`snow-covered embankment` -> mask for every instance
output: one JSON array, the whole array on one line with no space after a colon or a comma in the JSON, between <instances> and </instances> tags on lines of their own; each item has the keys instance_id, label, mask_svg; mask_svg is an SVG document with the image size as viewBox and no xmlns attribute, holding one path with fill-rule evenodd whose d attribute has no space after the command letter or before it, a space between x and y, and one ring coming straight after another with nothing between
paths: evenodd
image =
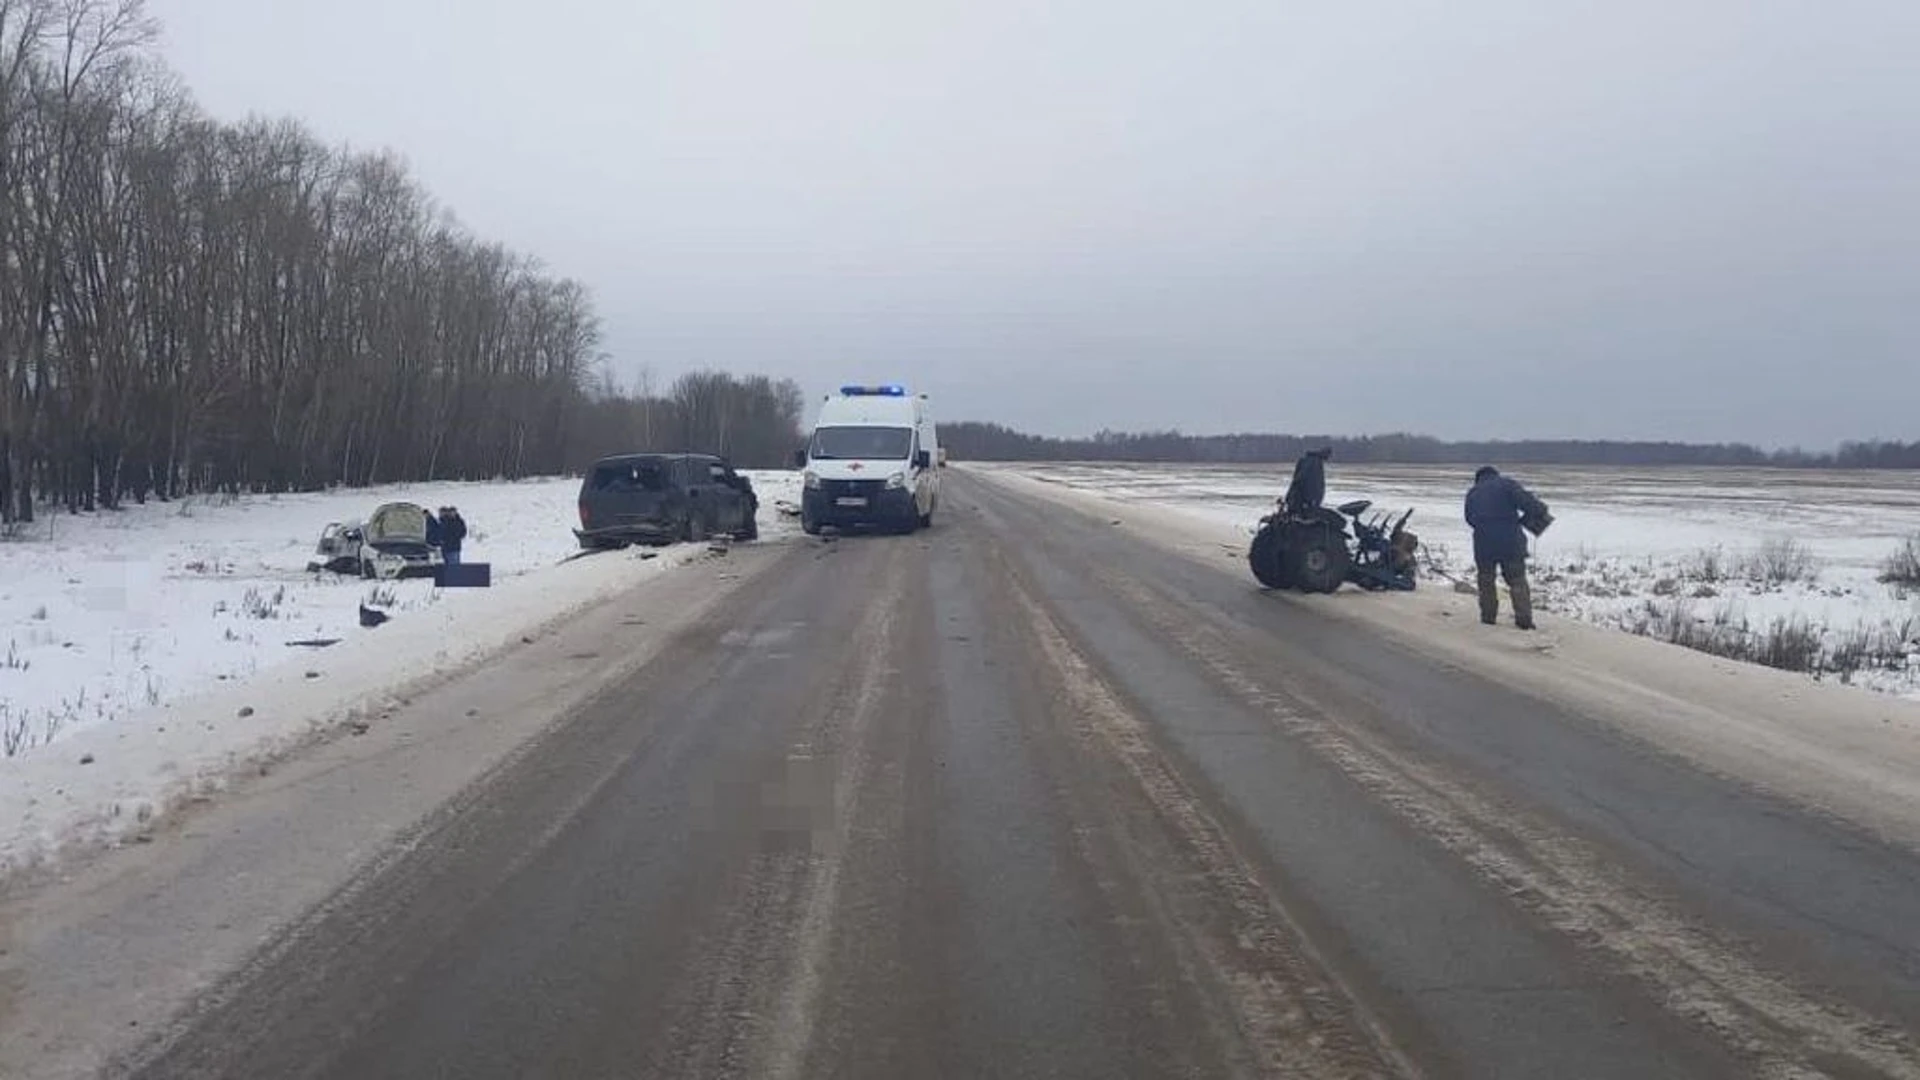
<instances>
[{"instance_id":1,"label":"snow-covered embankment","mask_svg":"<svg viewBox=\"0 0 1920 1080\"><path fill-rule=\"evenodd\" d=\"M171 806L222 786L238 771L377 714L390 702L587 605L704 555L704 548L612 552L574 560L577 479L547 479L514 483L404 485L370 490L149 504L110 514L50 515L0 546L0 734L9 753L0 756L0 873L38 860L68 843L114 839L134 832ZM492 563L494 587L482 590L438 590L429 581L367 582L305 569L326 523L360 516L390 499L459 507L471 526L466 559ZM755 474L764 537L775 538L788 528L773 510L775 500L794 497L791 474ZM391 619L371 630L360 626L360 606L376 606Z\"/></svg>"}]
</instances>

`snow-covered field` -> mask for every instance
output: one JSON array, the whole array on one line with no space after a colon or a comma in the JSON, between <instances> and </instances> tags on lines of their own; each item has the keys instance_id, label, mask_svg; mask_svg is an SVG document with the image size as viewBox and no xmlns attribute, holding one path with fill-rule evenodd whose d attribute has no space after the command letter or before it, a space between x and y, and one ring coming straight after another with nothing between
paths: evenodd
<instances>
[{"instance_id":1,"label":"snow-covered field","mask_svg":"<svg viewBox=\"0 0 1920 1080\"><path fill-rule=\"evenodd\" d=\"M9 757L30 754L82 729L165 707L212 688L245 680L266 669L309 662L326 649L307 643L346 640L369 633L357 623L360 605L371 605L399 620L441 608L450 646L471 631L461 610L483 590L438 590L426 579L374 583L306 569L320 531L330 522L363 517L382 501L458 506L472 529L463 553L468 562L490 562L496 586L552 568L576 552L578 479L558 478L505 483L403 485L367 490L152 503L118 512L76 516L52 512L0 547L0 749ZM792 475L754 474L764 529L785 528L773 506L775 499L795 497Z\"/></svg>"},{"instance_id":2,"label":"snow-covered field","mask_svg":"<svg viewBox=\"0 0 1920 1080\"><path fill-rule=\"evenodd\" d=\"M1920 594L1878 580L1886 560L1907 538L1920 534L1920 474L1717 469L1539 468L1508 469L1550 503L1557 522L1535 545L1534 584L1543 611L1660 637L1690 636L1696 644L1737 653L1771 648L1793 650L1828 676L1920 698ZM1095 465L1036 465L1005 468L1122 500L1151 503L1251 531L1286 485L1292 468L1131 467ZM1380 509L1415 509L1410 525L1441 569L1458 578L1471 577L1471 543L1460 509L1472 468L1343 465L1335 459L1328 468L1328 504L1367 497Z\"/></svg>"}]
</instances>

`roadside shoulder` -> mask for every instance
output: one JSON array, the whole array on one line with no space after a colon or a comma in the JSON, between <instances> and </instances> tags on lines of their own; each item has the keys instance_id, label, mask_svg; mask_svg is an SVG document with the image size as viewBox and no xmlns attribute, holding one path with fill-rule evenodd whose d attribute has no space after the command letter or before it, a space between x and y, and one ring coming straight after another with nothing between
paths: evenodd
<instances>
[{"instance_id":1,"label":"roadside shoulder","mask_svg":"<svg viewBox=\"0 0 1920 1080\"><path fill-rule=\"evenodd\" d=\"M61 877L37 875L0 900L0 1075L92 1076L129 1042L138 1042L247 958L280 927L325 901L362 866L403 855L419 823L538 745L544 733L623 675L648 663L666 644L780 563L784 545L768 543L662 575L609 574L586 600L536 629L515 627L509 643L428 684L395 691L359 733L319 741L147 834L149 841L60 865Z\"/></svg>"},{"instance_id":2,"label":"roadside shoulder","mask_svg":"<svg viewBox=\"0 0 1920 1080\"><path fill-rule=\"evenodd\" d=\"M1478 625L1471 599L1431 586L1411 594L1370 594L1346 589L1331 596L1274 596L1275 603L1303 604L1326 616L1363 624L1406 647L1472 670L1523 692L1554 701L1717 774L1734 778L1866 828L1888 841L1913 848L1920 837L1920 703L1718 658L1611 630L1549 617L1536 634ZM1174 510L1038 480L1002 467L972 471L981 479L1127 530L1147 542L1212 566L1245 573L1244 555L1249 533Z\"/></svg>"},{"instance_id":3,"label":"roadside shoulder","mask_svg":"<svg viewBox=\"0 0 1920 1080\"><path fill-rule=\"evenodd\" d=\"M399 703L462 674L495 653L549 632L620 592L648 582L699 557L695 549L677 549L651 559L615 552L573 561L502 583L457 605L433 605L371 629L361 628L343 642L288 659L242 681L73 734L39 753L0 761L0 880L149 833L184 806L201 804L240 781L263 774L281 761L346 733L364 733Z\"/></svg>"}]
</instances>

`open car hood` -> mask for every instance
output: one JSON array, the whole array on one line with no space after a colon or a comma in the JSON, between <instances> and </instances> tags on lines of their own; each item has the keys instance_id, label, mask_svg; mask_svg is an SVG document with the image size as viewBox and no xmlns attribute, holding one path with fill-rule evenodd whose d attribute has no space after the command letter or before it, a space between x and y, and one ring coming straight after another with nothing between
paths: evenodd
<instances>
[{"instance_id":1,"label":"open car hood","mask_svg":"<svg viewBox=\"0 0 1920 1080\"><path fill-rule=\"evenodd\" d=\"M421 506L409 503L394 503L381 506L371 515L365 526L364 537L367 542L373 544L402 542L423 544L427 541L426 512Z\"/></svg>"}]
</instances>

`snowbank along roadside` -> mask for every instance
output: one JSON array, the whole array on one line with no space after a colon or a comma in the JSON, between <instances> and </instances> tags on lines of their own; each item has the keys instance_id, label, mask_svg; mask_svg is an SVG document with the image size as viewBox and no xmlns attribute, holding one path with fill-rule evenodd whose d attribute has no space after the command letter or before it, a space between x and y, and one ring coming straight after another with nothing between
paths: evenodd
<instances>
[{"instance_id":1,"label":"snowbank along roadside","mask_svg":"<svg viewBox=\"0 0 1920 1080\"><path fill-rule=\"evenodd\" d=\"M1349 588L1330 596L1272 595L1272 602L1309 605L1326 616L1360 621L1397 642L1571 708L1705 767L1860 824L1891 843L1920 848L1920 703L1720 658L1564 618L1543 620L1543 631L1534 634L1478 625L1473 598L1430 586L1414 593L1372 594ZM1018 468L971 466L977 475L1108 521L1166 549L1245 574L1246 525L1155 501L1122 498Z\"/></svg>"},{"instance_id":2,"label":"snowbank along roadside","mask_svg":"<svg viewBox=\"0 0 1920 1080\"><path fill-rule=\"evenodd\" d=\"M356 491L147 506L112 515L55 516L26 539L0 545L0 620L16 659L0 671L0 715L31 720L29 740L0 762L0 874L32 864L71 844L110 841L137 832L172 806L222 787L237 772L379 713L394 701L556 619L705 554L705 548L609 552L574 560L577 480L553 479L514 483L406 485ZM430 581L371 582L305 570L321 528L392 500L459 506L471 525L466 558L494 564L492 589L437 590ZM793 529L774 510L775 501L796 497L796 477L754 473L763 536L772 540ZM371 602L392 616L379 628L361 628L357 610ZM318 649L288 642L338 641Z\"/></svg>"},{"instance_id":3,"label":"snowbank along roadside","mask_svg":"<svg viewBox=\"0 0 1920 1080\"><path fill-rule=\"evenodd\" d=\"M783 561L783 543L736 547L727 558L699 559L638 588L530 632L532 643L506 650L414 696L358 736L327 739L164 826L138 835L151 840L59 864L59 875L20 877L0 893L0 1077L86 1078L125 1074L123 1054L167 1033L247 960L293 940L343 896L364 895L386 868L435 843L492 785L568 738L568 727L578 710L654 660L687 628L709 618L727 624L723 609ZM601 780L617 776L620 754L607 756ZM573 794L584 801L595 789L591 782Z\"/></svg>"}]
</instances>

